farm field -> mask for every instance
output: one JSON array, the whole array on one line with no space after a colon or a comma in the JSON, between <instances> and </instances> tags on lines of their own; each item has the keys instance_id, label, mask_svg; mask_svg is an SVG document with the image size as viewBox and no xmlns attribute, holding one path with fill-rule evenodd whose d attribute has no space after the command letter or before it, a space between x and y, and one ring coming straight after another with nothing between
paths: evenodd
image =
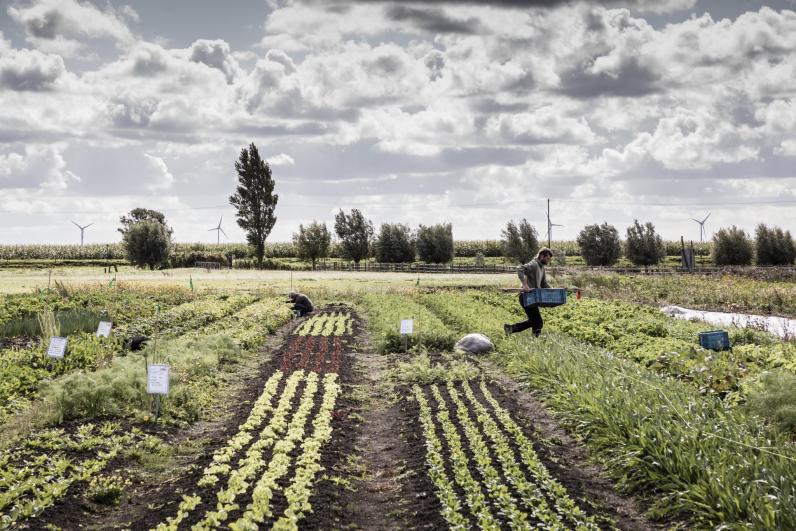
<instances>
[{"instance_id":1,"label":"farm field","mask_svg":"<svg viewBox=\"0 0 796 531\"><path fill-rule=\"evenodd\" d=\"M529 529L780 528L796 528L796 427L789 384L796 381L796 343L752 330L731 329L732 353L699 349L696 335L708 325L674 320L652 307L665 297L721 306L721 298L708 296L724 280L712 278L684 290L670 280L551 278L551 283L584 285L586 297L542 312L546 323L542 338L503 335L502 324L522 320L516 297L497 288L517 284L514 275L423 275L174 270L168 274L121 269L109 275L92 267L58 270L57 285L40 272L2 272L0 286L7 286L0 311L0 368L2 372L0 434L0 528L272 529ZM82 312L69 329L69 348L62 362L46 358L47 333L36 328L37 316L49 311L64 328L74 312ZM157 405L147 390L146 363L168 363L171 389ZM496 345L491 355L475 356L455 351L455 341L470 331L486 334ZM284 295L291 285L312 297L318 309L304 318L293 317ZM92 332L100 316L113 318L112 337L98 340ZM739 290L792 290L787 283L742 284ZM413 335L399 335L400 320L413 318ZM148 336L143 350L130 350L132 339ZM605 287L619 284L612 296Z\"/></svg>"}]
</instances>

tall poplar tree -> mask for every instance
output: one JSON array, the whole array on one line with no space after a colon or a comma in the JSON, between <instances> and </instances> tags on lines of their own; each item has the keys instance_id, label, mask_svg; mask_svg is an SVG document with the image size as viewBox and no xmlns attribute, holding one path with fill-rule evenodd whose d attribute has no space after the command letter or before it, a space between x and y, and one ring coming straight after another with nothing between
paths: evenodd
<instances>
[{"instance_id":1,"label":"tall poplar tree","mask_svg":"<svg viewBox=\"0 0 796 531\"><path fill-rule=\"evenodd\" d=\"M254 247L258 268L262 267L265 248L265 242L276 221L274 213L278 199L278 195L273 193L275 184L268 163L261 159L255 144L251 143L248 147L241 150L239 159L235 163L235 168L238 174L238 184L236 192L230 198L230 203L237 208L237 223L245 231L248 244Z\"/></svg>"}]
</instances>

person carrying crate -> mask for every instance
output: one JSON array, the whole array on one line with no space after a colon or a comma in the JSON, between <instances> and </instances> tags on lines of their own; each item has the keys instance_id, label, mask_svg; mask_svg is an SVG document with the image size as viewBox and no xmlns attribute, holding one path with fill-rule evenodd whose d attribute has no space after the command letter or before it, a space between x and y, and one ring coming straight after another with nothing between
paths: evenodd
<instances>
[{"instance_id":1,"label":"person carrying crate","mask_svg":"<svg viewBox=\"0 0 796 531\"><path fill-rule=\"evenodd\" d=\"M543 322L539 308L535 306L530 307L523 304L523 295L535 289L542 288L550 288L545 276L545 267L550 261L553 255L552 251L547 247L543 247L539 251L536 258L525 264L518 267L517 270L518 276L521 282L521 292L519 295L519 301L527 316L528 320L513 324L504 324L504 331L507 336L531 328L534 336L539 337L543 326Z\"/></svg>"}]
</instances>

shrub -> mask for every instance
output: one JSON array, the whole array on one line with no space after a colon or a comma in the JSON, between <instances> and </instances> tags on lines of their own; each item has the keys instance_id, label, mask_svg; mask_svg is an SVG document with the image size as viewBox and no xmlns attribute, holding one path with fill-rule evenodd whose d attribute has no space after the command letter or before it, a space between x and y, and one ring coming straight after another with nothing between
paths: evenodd
<instances>
[{"instance_id":1,"label":"shrub","mask_svg":"<svg viewBox=\"0 0 796 531\"><path fill-rule=\"evenodd\" d=\"M611 266L616 263L621 254L621 244L618 232L616 228L606 223L602 225L588 225L578 234L577 241L582 255L587 265L594 266Z\"/></svg>"},{"instance_id":2,"label":"shrub","mask_svg":"<svg viewBox=\"0 0 796 531\"><path fill-rule=\"evenodd\" d=\"M391 263L414 262L415 258L415 242L413 238L411 230L407 225L401 224L392 224L386 223L381 225L380 231L375 243L376 259L378 262Z\"/></svg>"},{"instance_id":3,"label":"shrub","mask_svg":"<svg viewBox=\"0 0 796 531\"><path fill-rule=\"evenodd\" d=\"M525 263L531 260L536 255L539 246L537 236L537 232L534 227L529 224L526 219L523 219L516 225L512 219L507 224L506 228L502 232L502 237L503 255L507 258L520 263Z\"/></svg>"},{"instance_id":4,"label":"shrub","mask_svg":"<svg viewBox=\"0 0 796 531\"><path fill-rule=\"evenodd\" d=\"M448 223L429 226L420 225L417 234L417 251L420 259L425 262L430 263L447 263L452 261L454 256L452 225Z\"/></svg>"},{"instance_id":5,"label":"shrub","mask_svg":"<svg viewBox=\"0 0 796 531\"><path fill-rule=\"evenodd\" d=\"M728 265L751 265L753 256L753 245L751 241L743 230L734 226L728 229L722 228L713 236L713 254L712 258L715 265L719 266Z\"/></svg>"},{"instance_id":6,"label":"shrub","mask_svg":"<svg viewBox=\"0 0 796 531\"><path fill-rule=\"evenodd\" d=\"M660 236L656 234L654 226L650 221L642 225L635 219L634 224L627 229L627 235L625 245L625 252L626 256L634 265L647 266L658 264L665 256L665 248L662 240Z\"/></svg>"},{"instance_id":7,"label":"shrub","mask_svg":"<svg viewBox=\"0 0 796 531\"><path fill-rule=\"evenodd\" d=\"M770 229L764 224L759 224L756 229L755 239L756 261L757 265L792 265L796 256L796 246L792 237L789 231L784 231L780 228L776 227Z\"/></svg>"},{"instance_id":8,"label":"shrub","mask_svg":"<svg viewBox=\"0 0 796 531\"><path fill-rule=\"evenodd\" d=\"M167 227L158 221L149 220L131 224L123 234L123 243L125 247L128 261L140 267L148 266L152 271L156 266L167 265L171 249L171 242Z\"/></svg>"}]
</instances>

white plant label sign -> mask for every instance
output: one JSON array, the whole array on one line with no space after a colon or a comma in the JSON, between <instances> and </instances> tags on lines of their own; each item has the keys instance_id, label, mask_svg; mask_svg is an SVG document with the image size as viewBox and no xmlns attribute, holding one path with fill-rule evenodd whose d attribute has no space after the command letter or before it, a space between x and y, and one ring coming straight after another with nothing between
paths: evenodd
<instances>
[{"instance_id":1,"label":"white plant label sign","mask_svg":"<svg viewBox=\"0 0 796 531\"><path fill-rule=\"evenodd\" d=\"M102 337L109 338L112 327L112 322L108 321L101 321L98 326L96 334L97 337Z\"/></svg>"},{"instance_id":2,"label":"white plant label sign","mask_svg":"<svg viewBox=\"0 0 796 531\"><path fill-rule=\"evenodd\" d=\"M147 383L147 393L150 394L167 395L169 391L169 366L164 364L148 364Z\"/></svg>"},{"instance_id":3,"label":"white plant label sign","mask_svg":"<svg viewBox=\"0 0 796 531\"><path fill-rule=\"evenodd\" d=\"M409 334L413 334L413 319L402 319L400 325L400 334L403 335Z\"/></svg>"},{"instance_id":4,"label":"white plant label sign","mask_svg":"<svg viewBox=\"0 0 796 531\"><path fill-rule=\"evenodd\" d=\"M47 352L47 356L53 358L59 359L63 359L64 357L67 345L67 337L52 337L49 344Z\"/></svg>"}]
</instances>

